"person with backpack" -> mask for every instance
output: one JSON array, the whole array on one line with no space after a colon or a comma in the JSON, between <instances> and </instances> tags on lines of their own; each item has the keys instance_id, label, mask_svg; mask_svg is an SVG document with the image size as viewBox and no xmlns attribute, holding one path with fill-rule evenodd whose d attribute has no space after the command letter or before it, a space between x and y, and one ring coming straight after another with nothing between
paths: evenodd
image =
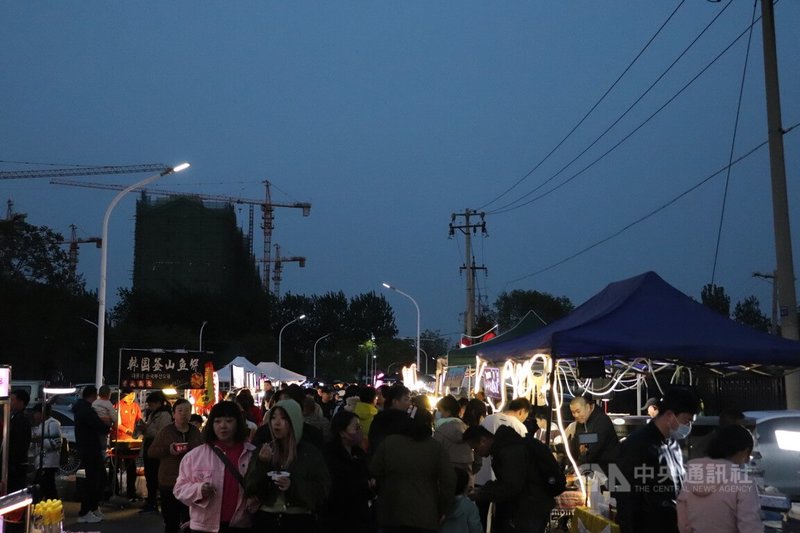
<instances>
[{"instance_id":1,"label":"person with backpack","mask_svg":"<svg viewBox=\"0 0 800 533\"><path fill-rule=\"evenodd\" d=\"M494 434L482 426L474 426L466 429L463 438L478 456L491 457L496 480L487 482L474 493L475 502L494 502L496 506L493 531L500 533L537 533L544 532L555 504L554 497L565 490L566 482L564 475L546 445L532 438L521 437L511 426L499 426Z\"/></svg>"}]
</instances>

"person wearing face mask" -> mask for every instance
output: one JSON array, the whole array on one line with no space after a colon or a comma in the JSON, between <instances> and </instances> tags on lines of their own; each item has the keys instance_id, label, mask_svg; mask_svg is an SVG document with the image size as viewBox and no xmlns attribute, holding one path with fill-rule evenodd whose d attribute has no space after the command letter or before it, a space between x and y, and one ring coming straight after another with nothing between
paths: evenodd
<instances>
[{"instance_id":1,"label":"person wearing face mask","mask_svg":"<svg viewBox=\"0 0 800 533\"><path fill-rule=\"evenodd\" d=\"M700 408L700 400L689 387L673 386L666 390L659 403L659 413L651 422L637 429L622 442L617 463L618 470L610 469L609 476L618 509L617 518L621 533L678 533L676 500L683 486L685 475L682 454L679 442L691 433L692 423Z\"/></svg>"},{"instance_id":2,"label":"person wearing face mask","mask_svg":"<svg viewBox=\"0 0 800 533\"><path fill-rule=\"evenodd\" d=\"M335 414L331 422L332 440L325 446L324 455L332 481L329 497L322 510L320 523L324 525L323 531L327 533L370 533L376 531L377 525L369 503L375 498L375 479L370 476L367 456L362 447L364 434L360 419L355 413L343 410Z\"/></svg>"}]
</instances>

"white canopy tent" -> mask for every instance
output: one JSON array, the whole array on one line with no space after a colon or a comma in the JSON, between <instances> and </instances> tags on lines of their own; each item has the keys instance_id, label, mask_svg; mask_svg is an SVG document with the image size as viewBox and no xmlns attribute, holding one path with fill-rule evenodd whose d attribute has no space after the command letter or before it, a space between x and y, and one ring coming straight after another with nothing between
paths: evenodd
<instances>
[{"instance_id":1,"label":"white canopy tent","mask_svg":"<svg viewBox=\"0 0 800 533\"><path fill-rule=\"evenodd\" d=\"M244 377L248 373L252 373L258 376L262 372L259 368L243 356L237 356L229 363L216 371L218 377L218 381L222 383L228 383L229 387L233 387L233 383L236 372L233 367L242 368Z\"/></svg>"},{"instance_id":2,"label":"white canopy tent","mask_svg":"<svg viewBox=\"0 0 800 533\"><path fill-rule=\"evenodd\" d=\"M294 381L301 382L306 380L306 376L290 371L280 366L274 362L261 362L256 365L259 373L264 375L269 379L273 381L291 382Z\"/></svg>"}]
</instances>

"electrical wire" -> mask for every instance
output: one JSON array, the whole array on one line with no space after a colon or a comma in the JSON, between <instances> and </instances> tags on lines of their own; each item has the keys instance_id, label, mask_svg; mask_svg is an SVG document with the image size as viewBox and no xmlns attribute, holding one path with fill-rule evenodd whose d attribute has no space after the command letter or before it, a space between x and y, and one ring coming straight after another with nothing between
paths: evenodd
<instances>
[{"instance_id":1,"label":"electrical wire","mask_svg":"<svg viewBox=\"0 0 800 533\"><path fill-rule=\"evenodd\" d=\"M670 206L726 170L730 166L737 164L768 144L768 140L761 143L729 164L709 175L696 184L660 206L632 222L608 236L555 263L534 272L506 282L505 286L530 278L550 270L575 258L618 236L626 231L651 217ZM789 129L785 133L798 126L796 125Z\"/></svg>"},{"instance_id":2,"label":"electrical wire","mask_svg":"<svg viewBox=\"0 0 800 533\"><path fill-rule=\"evenodd\" d=\"M702 69L677 92L635 128L610 148L583 168L562 182L543 193L523 203L505 208L499 208L494 211L487 212L487 215L500 214L509 212L529 205L551 194L576 178L591 168L624 143L650 121L668 106L711 67L715 63L726 53L749 31L750 26L741 33L722 51Z\"/></svg>"},{"instance_id":3,"label":"electrical wire","mask_svg":"<svg viewBox=\"0 0 800 533\"><path fill-rule=\"evenodd\" d=\"M672 69L691 49L706 32L712 26L731 4L732 0L730 0L720 12L719 12L672 62L622 114L618 117L598 136L576 156L560 169L540 184L524 195L494 210L489 212L489 214L496 214L505 212L511 208L517 203L528 197L552 181L579 159L589 150L593 147L603 138L637 105L641 102L644 98Z\"/></svg>"},{"instance_id":4,"label":"electrical wire","mask_svg":"<svg viewBox=\"0 0 800 533\"><path fill-rule=\"evenodd\" d=\"M685 2L685 0L681 0L679 3L644 46L613 83L584 115L560 141L530 170L510 187L496 197L477 209L482 210L495 202L513 190L530 176L558 150L566 140L568 140L572 135L604 100L622 79L649 47L656 38Z\"/></svg>"},{"instance_id":5,"label":"electrical wire","mask_svg":"<svg viewBox=\"0 0 800 533\"><path fill-rule=\"evenodd\" d=\"M742 102L751 45L753 29L753 24L755 20L757 3L754 1L750 30L748 38L740 85L734 125L729 154L729 165L726 173L725 184L723 192L722 203L716 243L711 278L711 285L715 286L715 278L724 219L726 203L730 180L731 170L730 164L733 158L739 123Z\"/></svg>"}]
</instances>

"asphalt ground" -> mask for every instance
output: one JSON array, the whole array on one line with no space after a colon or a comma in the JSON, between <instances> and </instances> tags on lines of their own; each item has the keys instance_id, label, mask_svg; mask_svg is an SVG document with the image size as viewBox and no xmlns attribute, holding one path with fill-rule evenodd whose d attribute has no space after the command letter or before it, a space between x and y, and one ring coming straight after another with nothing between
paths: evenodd
<instances>
[{"instance_id":1,"label":"asphalt ground","mask_svg":"<svg viewBox=\"0 0 800 533\"><path fill-rule=\"evenodd\" d=\"M160 513L138 513L145 502L140 501L132 504L125 498L118 496L112 496L110 501L102 502L100 508L104 515L104 520L95 524L83 523L77 523L80 501L75 475L57 479L57 487L64 506L65 517L63 527L64 531L75 531L113 533L162 533L164 527Z\"/></svg>"}]
</instances>

